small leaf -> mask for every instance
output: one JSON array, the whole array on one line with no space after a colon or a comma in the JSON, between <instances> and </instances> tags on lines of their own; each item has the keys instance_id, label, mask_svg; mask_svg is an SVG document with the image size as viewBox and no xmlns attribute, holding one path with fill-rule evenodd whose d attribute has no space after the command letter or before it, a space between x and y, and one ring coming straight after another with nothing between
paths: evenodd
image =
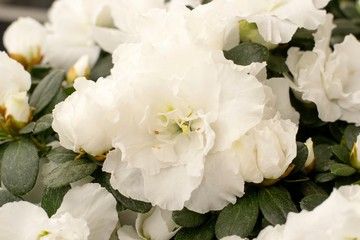
<instances>
[{"instance_id":1,"label":"small leaf","mask_svg":"<svg viewBox=\"0 0 360 240\"><path fill-rule=\"evenodd\" d=\"M202 225L194 228L183 228L179 230L175 237L175 240L211 240L215 239L215 227L216 219L212 218L206 222Z\"/></svg>"},{"instance_id":2,"label":"small leaf","mask_svg":"<svg viewBox=\"0 0 360 240\"><path fill-rule=\"evenodd\" d=\"M4 189L1 189L0 192L0 207L5 204L11 202L17 201L21 201L22 199L16 196L15 196L8 191Z\"/></svg>"},{"instance_id":3,"label":"small leaf","mask_svg":"<svg viewBox=\"0 0 360 240\"><path fill-rule=\"evenodd\" d=\"M51 72L43 79L41 81L35 89L29 101L30 105L35 107L35 114L39 113L42 110L49 104L56 95L58 92L61 86L62 81L65 79L65 75L64 71L60 70L55 70Z\"/></svg>"},{"instance_id":4,"label":"small leaf","mask_svg":"<svg viewBox=\"0 0 360 240\"><path fill-rule=\"evenodd\" d=\"M56 213L57 210L60 206L63 200L65 194L71 189L70 185L65 185L65 186L58 188L46 188L43 194L41 202L41 206L47 213L49 217Z\"/></svg>"},{"instance_id":5,"label":"small leaf","mask_svg":"<svg viewBox=\"0 0 360 240\"><path fill-rule=\"evenodd\" d=\"M66 94L62 88L60 88L58 92L48 105L42 110L41 114L51 114L55 106L56 105L61 102L65 100L68 95Z\"/></svg>"},{"instance_id":6,"label":"small leaf","mask_svg":"<svg viewBox=\"0 0 360 240\"><path fill-rule=\"evenodd\" d=\"M77 153L74 153L73 151L66 149L62 147L55 147L57 148L53 148L47 155L47 158L51 161L59 164L74 160L76 159Z\"/></svg>"},{"instance_id":7,"label":"small leaf","mask_svg":"<svg viewBox=\"0 0 360 240\"><path fill-rule=\"evenodd\" d=\"M350 151L345 147L341 145L334 145L331 147L332 151L337 158L344 163L349 163L350 153Z\"/></svg>"},{"instance_id":8,"label":"small leaf","mask_svg":"<svg viewBox=\"0 0 360 240\"><path fill-rule=\"evenodd\" d=\"M53 119L52 114L47 114L43 116L36 121L36 124L34 128L33 133L36 134L46 130L50 128L52 124Z\"/></svg>"},{"instance_id":9,"label":"small leaf","mask_svg":"<svg viewBox=\"0 0 360 240\"><path fill-rule=\"evenodd\" d=\"M326 195L320 194L316 194L314 195L310 195L303 198L300 202L300 206L302 210L306 210L310 211L312 210L319 205L325 200L329 197Z\"/></svg>"},{"instance_id":10,"label":"small leaf","mask_svg":"<svg viewBox=\"0 0 360 240\"><path fill-rule=\"evenodd\" d=\"M330 172L335 175L338 176L349 176L353 175L356 171L356 169L348 165L340 163L334 163L330 168Z\"/></svg>"},{"instance_id":11,"label":"small leaf","mask_svg":"<svg viewBox=\"0 0 360 240\"><path fill-rule=\"evenodd\" d=\"M70 161L61 164L49 173L44 179L44 183L47 187L52 188L58 188L79 180L93 173L97 168L97 164L83 159L78 160Z\"/></svg>"},{"instance_id":12,"label":"small leaf","mask_svg":"<svg viewBox=\"0 0 360 240\"><path fill-rule=\"evenodd\" d=\"M181 226L186 227L195 227L201 225L208 217L208 215L198 213L191 211L186 208L185 208L180 211L173 211L172 214L172 218L175 223Z\"/></svg>"},{"instance_id":13,"label":"small leaf","mask_svg":"<svg viewBox=\"0 0 360 240\"><path fill-rule=\"evenodd\" d=\"M140 213L145 213L151 210L152 206L151 203L141 201L133 199L126 197L120 193L116 190L111 188L112 191L111 191L116 199L120 202L123 207L132 211Z\"/></svg>"},{"instance_id":14,"label":"small leaf","mask_svg":"<svg viewBox=\"0 0 360 240\"><path fill-rule=\"evenodd\" d=\"M111 70L113 66L112 59L112 55L107 55L106 57L100 58L93 68L91 70L90 78L94 80L96 80L101 77L105 77L109 75L110 75L110 70Z\"/></svg>"},{"instance_id":15,"label":"small leaf","mask_svg":"<svg viewBox=\"0 0 360 240\"><path fill-rule=\"evenodd\" d=\"M289 70L285 62L286 59L282 56L274 55L270 55L268 59L267 60L267 67L271 70L278 73L284 73L289 72Z\"/></svg>"},{"instance_id":16,"label":"small leaf","mask_svg":"<svg viewBox=\"0 0 360 240\"><path fill-rule=\"evenodd\" d=\"M353 147L353 146L357 139L357 137L360 133L360 127L355 127L354 125L350 125L346 127L344 134L344 139L347 147L350 151Z\"/></svg>"},{"instance_id":17,"label":"small leaf","mask_svg":"<svg viewBox=\"0 0 360 240\"><path fill-rule=\"evenodd\" d=\"M268 49L264 46L256 43L243 43L228 51L224 51L224 55L226 59L232 60L235 64L244 66L249 65L254 62L262 62L266 61L269 57L269 53Z\"/></svg>"},{"instance_id":18,"label":"small leaf","mask_svg":"<svg viewBox=\"0 0 360 240\"><path fill-rule=\"evenodd\" d=\"M248 236L252 231L256 223L258 216L259 211L259 207L257 197L257 193L254 191L250 191L245 194L242 198L238 199L235 205L230 204L221 211L217 220L215 228L216 237L219 239L226 236L236 235L244 238Z\"/></svg>"},{"instance_id":19,"label":"small leaf","mask_svg":"<svg viewBox=\"0 0 360 240\"><path fill-rule=\"evenodd\" d=\"M323 183L331 181L335 179L336 177L335 175L329 172L324 172L326 173L320 173L315 176L315 181L321 183Z\"/></svg>"},{"instance_id":20,"label":"small leaf","mask_svg":"<svg viewBox=\"0 0 360 240\"><path fill-rule=\"evenodd\" d=\"M295 173L301 170L303 167L308 157L308 149L305 144L301 142L297 142L297 155L295 159L294 158L293 163L295 166L292 172L293 173Z\"/></svg>"},{"instance_id":21,"label":"small leaf","mask_svg":"<svg viewBox=\"0 0 360 240\"><path fill-rule=\"evenodd\" d=\"M20 132L18 133L23 135L32 133L35 127L36 123L35 122L31 122L29 123L23 128L19 131Z\"/></svg>"},{"instance_id":22,"label":"small leaf","mask_svg":"<svg viewBox=\"0 0 360 240\"><path fill-rule=\"evenodd\" d=\"M307 181L300 184L300 188L299 188L301 193L305 196L312 195L327 195L327 192L321 187L314 182L312 181Z\"/></svg>"},{"instance_id":23,"label":"small leaf","mask_svg":"<svg viewBox=\"0 0 360 240\"><path fill-rule=\"evenodd\" d=\"M25 194L31 190L35 184L38 175L39 169L39 158L37 149L31 141L27 139L20 139L9 144L4 153L2 162L1 173L1 178L6 188L13 194L17 196L20 196Z\"/></svg>"},{"instance_id":24,"label":"small leaf","mask_svg":"<svg viewBox=\"0 0 360 240\"><path fill-rule=\"evenodd\" d=\"M261 188L259 191L259 205L262 212L266 220L273 225L280 224L285 224L287 215L289 212L297 212L297 208L293 202L289 193L286 189L280 186L274 186L266 188Z\"/></svg>"}]
</instances>

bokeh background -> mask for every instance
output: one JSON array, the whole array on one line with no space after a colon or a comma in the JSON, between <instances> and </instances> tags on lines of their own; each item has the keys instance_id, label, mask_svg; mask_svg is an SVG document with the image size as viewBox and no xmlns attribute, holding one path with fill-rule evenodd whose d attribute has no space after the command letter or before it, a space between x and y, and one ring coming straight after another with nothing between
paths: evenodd
<instances>
[{"instance_id":1,"label":"bokeh background","mask_svg":"<svg viewBox=\"0 0 360 240\"><path fill-rule=\"evenodd\" d=\"M4 50L3 42L2 41L4 31L8 27L10 23L14 21L19 17L24 16L22 17L28 16L42 22L46 21L47 17L47 10L52 4L53 0L0 0L0 50Z\"/></svg>"}]
</instances>

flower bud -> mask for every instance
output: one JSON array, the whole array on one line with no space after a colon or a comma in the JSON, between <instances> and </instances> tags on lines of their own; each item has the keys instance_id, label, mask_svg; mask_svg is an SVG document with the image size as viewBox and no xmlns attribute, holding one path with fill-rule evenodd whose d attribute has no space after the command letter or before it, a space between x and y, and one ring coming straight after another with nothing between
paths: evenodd
<instances>
[{"instance_id":1,"label":"flower bud","mask_svg":"<svg viewBox=\"0 0 360 240\"><path fill-rule=\"evenodd\" d=\"M358 149L360 145L360 135L357 136L357 141L355 142L351 151L350 158L350 164L355 168L359 170L360 170L360 160L358 154Z\"/></svg>"},{"instance_id":2,"label":"flower bud","mask_svg":"<svg viewBox=\"0 0 360 240\"><path fill-rule=\"evenodd\" d=\"M308 156L306 161L304 165L306 171L309 172L315 167L315 158L313 146L313 142L311 138L310 138L306 140L305 144L308 150Z\"/></svg>"},{"instance_id":3,"label":"flower bud","mask_svg":"<svg viewBox=\"0 0 360 240\"><path fill-rule=\"evenodd\" d=\"M249 22L245 20L241 20L239 25L240 31L240 37L242 42L250 42L257 43L263 45L269 49L273 49L277 47L277 44L275 44L265 41L263 37L261 36L255 23L249 23Z\"/></svg>"},{"instance_id":4,"label":"flower bud","mask_svg":"<svg viewBox=\"0 0 360 240\"><path fill-rule=\"evenodd\" d=\"M89 56L87 55L82 55L73 66L68 70L66 78L68 83L71 84L73 84L76 78L80 77L84 77L88 79L90 76L90 69Z\"/></svg>"}]
</instances>

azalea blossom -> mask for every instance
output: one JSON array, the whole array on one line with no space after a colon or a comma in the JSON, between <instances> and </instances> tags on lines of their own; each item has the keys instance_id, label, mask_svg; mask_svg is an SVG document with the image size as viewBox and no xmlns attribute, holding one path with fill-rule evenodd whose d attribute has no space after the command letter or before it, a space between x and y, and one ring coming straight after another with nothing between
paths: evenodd
<instances>
[{"instance_id":1,"label":"azalea blossom","mask_svg":"<svg viewBox=\"0 0 360 240\"><path fill-rule=\"evenodd\" d=\"M48 32L44 48L44 62L48 62L51 66L68 70L82 55L88 55L90 66L93 66L98 58L100 52L100 48L96 43L93 36L93 28L96 26L112 26L112 19L110 15L109 1L105 0L100 1L90 0L56 0L49 10L49 21L46 25Z\"/></svg>"},{"instance_id":2,"label":"azalea blossom","mask_svg":"<svg viewBox=\"0 0 360 240\"><path fill-rule=\"evenodd\" d=\"M239 67L224 58L222 53L193 45L184 45L174 43L162 47L143 44L134 44L118 47L114 57L115 66L112 71L113 81L120 83L125 88L124 100L129 106L124 108L122 113L131 119L124 128L120 128L117 136L113 143L115 149L108 154L102 169L112 174L110 183L124 195L136 199L149 202L166 210L180 210L185 206L191 210L201 212L221 209L230 202L236 202L236 196L242 196L244 185L236 157L230 150L233 142L262 120L265 97L263 85L250 73L253 67ZM204 85L208 90L204 92ZM224 174L228 178L221 178Z\"/></svg>"},{"instance_id":3,"label":"azalea blossom","mask_svg":"<svg viewBox=\"0 0 360 240\"><path fill-rule=\"evenodd\" d=\"M124 240L145 240L149 239L158 240L167 240L172 238L177 232L181 228L173 222L172 217L172 212L161 209L159 207L155 207L147 213L143 214L138 214L135 225L135 229L131 226L127 225L121 226L117 232L119 239Z\"/></svg>"},{"instance_id":4,"label":"azalea blossom","mask_svg":"<svg viewBox=\"0 0 360 240\"><path fill-rule=\"evenodd\" d=\"M30 107L28 101L27 92L30 88L31 84L31 80L30 75L24 68L21 64L12 59L4 52L0 52L0 71L1 75L0 82L0 115L7 121L9 120L19 127L19 128L24 125L30 120L31 114Z\"/></svg>"},{"instance_id":5,"label":"azalea blossom","mask_svg":"<svg viewBox=\"0 0 360 240\"><path fill-rule=\"evenodd\" d=\"M4 33L3 40L4 45L6 49L10 56L18 61L27 67L40 63L43 57L42 53L44 42L46 36L46 32L45 27L35 20L26 16L25 18L20 18L9 26Z\"/></svg>"},{"instance_id":6,"label":"azalea blossom","mask_svg":"<svg viewBox=\"0 0 360 240\"><path fill-rule=\"evenodd\" d=\"M118 93L114 87L114 82L108 79L100 79L96 82L82 78L78 78L73 85L76 91L62 102L56 105L53 111L53 120L52 127L59 135L61 145L66 148L76 152L80 152L84 151L95 156L104 154L112 148L112 140L117 128L117 124L121 115L122 108L118 103L117 98Z\"/></svg>"},{"instance_id":7,"label":"azalea blossom","mask_svg":"<svg viewBox=\"0 0 360 240\"><path fill-rule=\"evenodd\" d=\"M278 224L274 226L272 226L270 225L262 229L259 234L254 240L283 240L284 225L280 225Z\"/></svg>"},{"instance_id":8,"label":"azalea blossom","mask_svg":"<svg viewBox=\"0 0 360 240\"><path fill-rule=\"evenodd\" d=\"M299 213L289 213L285 225L283 239L286 240L294 240L307 239L311 240L320 239L327 239L331 240L344 239L355 239L360 238L360 231L357 226L360 219L360 185L349 185L347 186L343 186L338 189L334 189L328 199L327 199L312 211L308 211L304 210Z\"/></svg>"},{"instance_id":9,"label":"azalea blossom","mask_svg":"<svg viewBox=\"0 0 360 240\"><path fill-rule=\"evenodd\" d=\"M301 51L297 48L290 48L286 62L290 70L294 77L294 89L300 93L303 100L315 103L321 120L328 122L333 122L337 120L342 120L360 125L360 101L358 97L360 90L360 86L357 81L360 73L356 60L359 53L360 55L360 43L354 36L350 35L346 36L343 42L334 45L334 52L329 48L331 32L334 26L332 23L332 15L328 15L326 24L321 26L314 36L315 40L315 46L313 51Z\"/></svg>"},{"instance_id":10,"label":"azalea blossom","mask_svg":"<svg viewBox=\"0 0 360 240\"><path fill-rule=\"evenodd\" d=\"M244 20L250 23L254 23L256 24L260 34L264 40L274 44L289 42L298 28L305 28L311 30L315 30L321 24L325 22L326 11L320 9L326 6L329 0L318 1L312 0L305 0L301 1L295 0L259 0L255 1L247 0L215 0L208 4L214 5L214 8L220 8L224 11L240 20Z\"/></svg>"},{"instance_id":11,"label":"azalea blossom","mask_svg":"<svg viewBox=\"0 0 360 240\"><path fill-rule=\"evenodd\" d=\"M49 218L47 214L42 208L25 201L7 203L0 208L0 238L4 240L44 239L66 239L89 240L108 240L117 222L116 201L113 196L98 184L87 184L80 187L76 187L68 191L65 195L62 204L54 215Z\"/></svg>"},{"instance_id":12,"label":"azalea blossom","mask_svg":"<svg viewBox=\"0 0 360 240\"><path fill-rule=\"evenodd\" d=\"M68 83L73 84L75 79L79 77L83 77L88 78L90 77L90 71L89 56L87 55L82 55L77 61L68 71L66 76L67 80Z\"/></svg>"}]
</instances>

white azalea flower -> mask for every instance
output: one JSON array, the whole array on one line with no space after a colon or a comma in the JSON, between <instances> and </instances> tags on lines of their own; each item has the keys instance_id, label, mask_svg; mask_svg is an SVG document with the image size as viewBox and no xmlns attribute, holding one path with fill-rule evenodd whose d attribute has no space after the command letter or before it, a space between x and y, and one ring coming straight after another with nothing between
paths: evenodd
<instances>
[{"instance_id":1,"label":"white azalea flower","mask_svg":"<svg viewBox=\"0 0 360 240\"><path fill-rule=\"evenodd\" d=\"M112 148L112 137L115 133L122 109L117 103L117 95L119 94L114 87L113 81L106 79L99 79L96 83L90 80L83 78L78 78L75 82L74 87L76 91L62 102L56 105L53 111L53 119L52 127L59 135L61 145L66 148L78 152L84 151L94 156L104 154Z\"/></svg>"},{"instance_id":2,"label":"white azalea flower","mask_svg":"<svg viewBox=\"0 0 360 240\"><path fill-rule=\"evenodd\" d=\"M135 229L131 226L124 225L117 231L119 239L124 240L145 240L149 239L158 240L168 240L172 238L180 228L178 225L173 222L172 217L172 212L161 209L159 207L155 207L147 213L143 214L138 214L136 221Z\"/></svg>"},{"instance_id":3,"label":"white azalea flower","mask_svg":"<svg viewBox=\"0 0 360 240\"><path fill-rule=\"evenodd\" d=\"M18 129L22 127L30 120L31 116L30 105L29 107L28 101L27 92L30 88L31 84L31 80L30 75L24 68L21 64L10 58L6 53L0 51L0 72L1 76L0 81L0 115L7 122L6 125L10 124L8 127L14 128L14 130Z\"/></svg>"},{"instance_id":4,"label":"white azalea flower","mask_svg":"<svg viewBox=\"0 0 360 240\"><path fill-rule=\"evenodd\" d=\"M277 179L285 172L296 155L296 141L297 125L289 120L283 120L278 113L276 116L270 119L264 120L252 129L246 134L242 136L234 143L233 148L240 162L241 167L240 168L245 181L259 183L266 179Z\"/></svg>"},{"instance_id":5,"label":"white azalea flower","mask_svg":"<svg viewBox=\"0 0 360 240\"><path fill-rule=\"evenodd\" d=\"M122 43L139 42L139 32L138 27L141 25L138 21L141 16L147 12L152 9L165 9L165 4L164 0L146 0L138 1L116 0L110 0L110 14L113 20L113 26L107 27L93 27L93 35L97 43L106 51L111 53Z\"/></svg>"},{"instance_id":6,"label":"white azalea flower","mask_svg":"<svg viewBox=\"0 0 360 240\"><path fill-rule=\"evenodd\" d=\"M112 195L98 184L86 184L81 187L77 187L72 189L67 192L60 207L54 215L49 218L43 209L30 203L22 201L4 204L0 209L0 238L3 240L11 240L40 239L44 240L48 239L87 240L108 240L117 222L116 202Z\"/></svg>"},{"instance_id":7,"label":"white azalea flower","mask_svg":"<svg viewBox=\"0 0 360 240\"><path fill-rule=\"evenodd\" d=\"M360 229L357 227L360 220L360 185L349 185L347 186L343 186L338 189L334 189L330 196L321 204L312 211L308 211L304 210L299 213L289 213L284 229L284 240L295 240L306 239L310 240L325 239L331 240L346 239L360 239Z\"/></svg>"},{"instance_id":8,"label":"white azalea flower","mask_svg":"<svg viewBox=\"0 0 360 240\"><path fill-rule=\"evenodd\" d=\"M53 4L49 11L49 23L46 25L49 31L44 48L44 62L49 62L51 66L61 68L68 70L82 55L89 55L89 60L91 67L96 61L100 52L100 48L96 43L93 37L93 28L96 26L112 26L112 19L109 14L109 2L105 0L100 1L92 0L56 0Z\"/></svg>"},{"instance_id":9,"label":"white azalea flower","mask_svg":"<svg viewBox=\"0 0 360 240\"><path fill-rule=\"evenodd\" d=\"M68 83L72 84L76 78L81 77L89 78L90 76L90 70L89 57L88 55L84 55L80 57L76 62L68 71L66 76L67 80Z\"/></svg>"},{"instance_id":10,"label":"white azalea flower","mask_svg":"<svg viewBox=\"0 0 360 240\"><path fill-rule=\"evenodd\" d=\"M360 74L356 61L357 57L360 53L360 42L354 36L350 35L346 36L343 42L334 46L334 52L329 48L331 32L333 28L332 19L332 15L328 15L327 22L325 25L321 26L314 36L316 41L313 51L302 52L297 48L293 48L289 49L287 61L290 70L294 77L296 91L302 92L302 99L306 101L310 101L316 104L320 119L327 122L333 122L340 119L351 123L360 124L360 101L358 97L360 90L360 86L357 79L359 78Z\"/></svg>"},{"instance_id":11,"label":"white azalea flower","mask_svg":"<svg viewBox=\"0 0 360 240\"><path fill-rule=\"evenodd\" d=\"M123 113L131 119L126 127L120 129L117 138L112 142L115 149L109 153L103 167L105 171L112 173L111 185L127 197L150 202L166 210L180 210L185 206L194 211L203 212L221 209L230 202L236 202L236 196L243 196L243 181L239 171L239 165L234 155L230 150L233 142L254 126L262 119L264 104L264 88L250 72L252 67L238 67L231 62L226 60L220 52L207 50L191 45L186 47L176 44L156 48L145 44L132 44L127 48L121 46L115 55L115 66L113 70L113 80L127 86L124 98L129 107L125 107ZM135 68L126 68L134 64ZM220 177L224 175L228 178Z\"/></svg>"},{"instance_id":12,"label":"white azalea flower","mask_svg":"<svg viewBox=\"0 0 360 240\"><path fill-rule=\"evenodd\" d=\"M27 17L28 18L20 18L9 26L4 33L3 39L4 45L7 51L11 57L19 61L26 67L36 64L40 63L42 59L42 50L46 33L45 27L35 20Z\"/></svg>"},{"instance_id":13,"label":"white azalea flower","mask_svg":"<svg viewBox=\"0 0 360 240\"><path fill-rule=\"evenodd\" d=\"M360 157L359 153L360 143L360 135L358 135L356 141L353 146L352 151L351 149L350 161L351 165L357 169L360 169Z\"/></svg>"},{"instance_id":14,"label":"white azalea flower","mask_svg":"<svg viewBox=\"0 0 360 240\"><path fill-rule=\"evenodd\" d=\"M273 226L269 225L260 231L259 235L253 240L283 240L284 225L277 225Z\"/></svg>"},{"instance_id":15,"label":"white azalea flower","mask_svg":"<svg viewBox=\"0 0 360 240\"><path fill-rule=\"evenodd\" d=\"M26 123L30 121L31 111L28 101L28 97L26 92L20 92L10 96L10 97L6 99L5 104L5 109L6 107L5 114L5 118L10 118L10 117L19 122Z\"/></svg>"},{"instance_id":16,"label":"white azalea flower","mask_svg":"<svg viewBox=\"0 0 360 240\"><path fill-rule=\"evenodd\" d=\"M290 41L295 32L299 28L305 28L310 30L314 30L325 21L326 12L318 9L325 7L330 0L319 1L309 0L297 1L299 0L259 0L255 1L247 0L215 0L210 3L217 7L220 7L230 15L236 16L240 20L245 20L251 23L256 23L259 31L264 40L275 44L282 43L286 43Z\"/></svg>"}]
</instances>

